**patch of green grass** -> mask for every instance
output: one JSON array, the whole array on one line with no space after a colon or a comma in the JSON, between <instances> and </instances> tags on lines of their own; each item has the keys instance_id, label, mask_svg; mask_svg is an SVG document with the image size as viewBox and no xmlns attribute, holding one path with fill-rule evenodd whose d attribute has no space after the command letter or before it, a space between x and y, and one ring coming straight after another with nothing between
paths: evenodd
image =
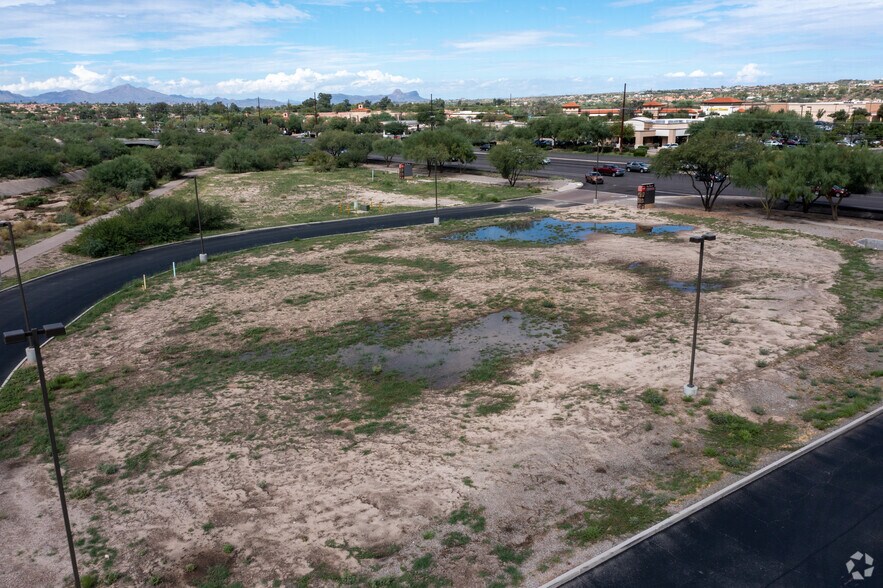
<instances>
[{"instance_id":1,"label":"patch of green grass","mask_svg":"<svg viewBox=\"0 0 883 588\"><path fill-rule=\"evenodd\" d=\"M566 540L581 546L602 540L640 531L663 519L667 514L664 508L649 501L640 503L634 498L620 498L612 495L608 497L594 499L584 503L586 510L576 517L575 521L563 524L562 528L566 529Z\"/></svg>"},{"instance_id":2,"label":"patch of green grass","mask_svg":"<svg viewBox=\"0 0 883 588\"><path fill-rule=\"evenodd\" d=\"M835 278L835 283L830 289L839 298L841 305L841 312L836 316L841 328L839 332L823 337L820 342L836 345L842 344L854 338L858 334L869 330L883 324L883 312L881 312L881 299L883 299L883 272L869 261L874 251L845 244L835 239L819 239L823 246L839 252L843 258L843 262Z\"/></svg>"},{"instance_id":3,"label":"patch of green grass","mask_svg":"<svg viewBox=\"0 0 883 588\"><path fill-rule=\"evenodd\" d=\"M822 396L819 404L801 413L802 420L812 423L815 428L822 430L827 429L841 419L848 418L867 409L881 400L881 388L877 386L872 386L860 384L848 385L844 383L838 383L831 386L828 393Z\"/></svg>"},{"instance_id":4,"label":"patch of green grass","mask_svg":"<svg viewBox=\"0 0 883 588\"><path fill-rule=\"evenodd\" d=\"M657 479L656 485L659 489L683 496L693 494L702 488L720 479L722 473L718 470L692 472L688 470L679 469L667 476Z\"/></svg>"},{"instance_id":5,"label":"patch of green grass","mask_svg":"<svg viewBox=\"0 0 883 588\"><path fill-rule=\"evenodd\" d=\"M510 356L505 355L503 351L498 349L492 349L482 354L482 358L464 375L463 380L470 383L477 383L500 382L505 380L512 366L513 360Z\"/></svg>"},{"instance_id":6,"label":"patch of green grass","mask_svg":"<svg viewBox=\"0 0 883 588\"><path fill-rule=\"evenodd\" d=\"M443 547L456 547L465 545L471 542L471 538L467 535L458 531L454 531L446 534L442 540Z\"/></svg>"},{"instance_id":7,"label":"patch of green grass","mask_svg":"<svg viewBox=\"0 0 883 588\"><path fill-rule=\"evenodd\" d=\"M401 546L394 544L383 544L365 548L356 546L350 546L346 540L342 543L338 543L333 539L329 539L324 543L327 547L345 550L351 556L360 561L367 559L383 559L396 554L401 550Z\"/></svg>"},{"instance_id":8,"label":"patch of green grass","mask_svg":"<svg viewBox=\"0 0 883 588\"><path fill-rule=\"evenodd\" d=\"M448 524L462 524L477 533L485 531L486 520L483 514L483 508L474 508L467 502L448 516Z\"/></svg>"},{"instance_id":9,"label":"patch of green grass","mask_svg":"<svg viewBox=\"0 0 883 588\"><path fill-rule=\"evenodd\" d=\"M514 394L492 394L485 397L493 399L490 402L478 404L475 408L475 415L481 417L488 416L502 413L514 407L516 403L516 398Z\"/></svg>"},{"instance_id":10,"label":"patch of green grass","mask_svg":"<svg viewBox=\"0 0 883 588\"><path fill-rule=\"evenodd\" d=\"M218 564L209 568L206 573L197 586L199 588L242 588L241 582L229 583L230 571L226 565L222 564Z\"/></svg>"},{"instance_id":11,"label":"patch of green grass","mask_svg":"<svg viewBox=\"0 0 883 588\"><path fill-rule=\"evenodd\" d=\"M199 315L194 319L188 323L185 329L188 332L197 332L203 330L220 323L220 318L213 309L209 309Z\"/></svg>"},{"instance_id":12,"label":"patch of green grass","mask_svg":"<svg viewBox=\"0 0 883 588\"><path fill-rule=\"evenodd\" d=\"M736 472L743 471L752 465L757 458L761 450L774 450L787 448L794 438L794 427L784 423L777 423L770 420L764 423L755 423L732 413L716 412L709 412L708 417L711 427L701 430L706 442L704 452L707 456L717 458L720 463L728 469Z\"/></svg>"},{"instance_id":13,"label":"patch of green grass","mask_svg":"<svg viewBox=\"0 0 883 588\"><path fill-rule=\"evenodd\" d=\"M6 385L0 388L0 413L10 412L17 409L23 404L35 404L40 402L40 393L37 384L37 374L36 367L27 366L16 370L10 378Z\"/></svg>"},{"instance_id":14,"label":"patch of green grass","mask_svg":"<svg viewBox=\"0 0 883 588\"><path fill-rule=\"evenodd\" d=\"M528 549L521 550L505 545L499 544L494 547L493 552L498 558L501 563L508 564L522 565L532 553L532 550Z\"/></svg>"},{"instance_id":15,"label":"patch of green grass","mask_svg":"<svg viewBox=\"0 0 883 588\"><path fill-rule=\"evenodd\" d=\"M639 399L650 406L654 413L661 414L663 405L664 407L668 402L665 396L659 391L653 388L647 388L639 395Z\"/></svg>"},{"instance_id":16,"label":"patch of green grass","mask_svg":"<svg viewBox=\"0 0 883 588\"><path fill-rule=\"evenodd\" d=\"M124 468L125 470L124 477L134 477L147 472L151 465L159 456L159 454L156 448L156 443L151 443L146 448L139 452L128 457L124 461Z\"/></svg>"},{"instance_id":17,"label":"patch of green grass","mask_svg":"<svg viewBox=\"0 0 883 588\"><path fill-rule=\"evenodd\" d=\"M399 266L418 269L424 272L441 276L446 276L454 273L459 267L443 259L436 259L424 257L411 258L397 257L390 257L367 254L355 254L347 257L349 261L359 264L382 265L388 265Z\"/></svg>"},{"instance_id":18,"label":"patch of green grass","mask_svg":"<svg viewBox=\"0 0 883 588\"><path fill-rule=\"evenodd\" d=\"M425 288L418 291L416 295L417 299L424 302L445 301L450 297L448 295L428 288Z\"/></svg>"}]
</instances>

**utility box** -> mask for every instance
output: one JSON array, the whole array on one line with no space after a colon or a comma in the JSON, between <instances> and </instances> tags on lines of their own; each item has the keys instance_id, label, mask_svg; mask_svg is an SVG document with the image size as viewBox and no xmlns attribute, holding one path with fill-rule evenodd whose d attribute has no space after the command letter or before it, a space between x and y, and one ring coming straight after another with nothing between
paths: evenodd
<instances>
[{"instance_id":1,"label":"utility box","mask_svg":"<svg viewBox=\"0 0 883 588\"><path fill-rule=\"evenodd\" d=\"M405 162L399 164L399 178L412 177L413 175L413 164Z\"/></svg>"},{"instance_id":2,"label":"utility box","mask_svg":"<svg viewBox=\"0 0 883 588\"><path fill-rule=\"evenodd\" d=\"M637 191L637 209L651 208L655 207L655 183L646 183L638 186Z\"/></svg>"}]
</instances>

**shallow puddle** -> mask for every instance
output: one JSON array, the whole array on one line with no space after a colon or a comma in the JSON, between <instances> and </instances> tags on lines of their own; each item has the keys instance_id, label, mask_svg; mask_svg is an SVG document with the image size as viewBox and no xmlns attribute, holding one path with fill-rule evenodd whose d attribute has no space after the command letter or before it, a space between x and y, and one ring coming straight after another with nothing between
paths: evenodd
<instances>
[{"instance_id":1,"label":"shallow puddle","mask_svg":"<svg viewBox=\"0 0 883 588\"><path fill-rule=\"evenodd\" d=\"M446 337L416 340L398 347L390 348L380 345L359 344L343 349L338 355L342 363L352 368L370 371L377 369L397 372L407 378L424 380L431 388L445 388L458 384L467 373L483 360L498 354L508 357L548 351L561 345L564 332L564 323L552 322L525 316L520 312L508 310L495 313L456 328Z\"/></svg>"},{"instance_id":2,"label":"shallow puddle","mask_svg":"<svg viewBox=\"0 0 883 588\"><path fill-rule=\"evenodd\" d=\"M446 238L452 240L487 241L503 241L508 240L548 244L575 242L595 233L630 234L661 234L692 230L693 226L681 225L641 225L629 222L610 222L604 223L564 221L548 217L540 220L507 223L479 228L472 231L454 234Z\"/></svg>"},{"instance_id":3,"label":"shallow puddle","mask_svg":"<svg viewBox=\"0 0 883 588\"><path fill-rule=\"evenodd\" d=\"M667 276L662 274L663 270L656 268L649 268L640 262L629 263L626 269L653 276L659 282L673 289L683 292L696 293L696 281L681 281L672 279ZM723 284L718 282L703 280L702 285L702 292L706 292L719 290L723 288Z\"/></svg>"}]
</instances>

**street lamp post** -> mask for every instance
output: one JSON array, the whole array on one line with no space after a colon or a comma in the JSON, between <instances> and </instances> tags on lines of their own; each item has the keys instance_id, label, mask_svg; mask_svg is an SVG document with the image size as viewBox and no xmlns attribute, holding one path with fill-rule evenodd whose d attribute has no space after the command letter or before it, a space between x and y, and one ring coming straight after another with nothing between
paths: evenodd
<instances>
[{"instance_id":1,"label":"street lamp post","mask_svg":"<svg viewBox=\"0 0 883 588\"><path fill-rule=\"evenodd\" d=\"M693 236L688 240L692 243L700 243L700 249L699 264L696 285L696 296L694 318L694 323L690 366L689 383L684 386L684 395L688 397L694 397L699 390L694 384L694 370L697 340L699 311L702 277L702 272L704 253L704 245L706 241L712 241L716 240L716 236L710 233L706 233L701 236Z\"/></svg>"},{"instance_id":2,"label":"street lamp post","mask_svg":"<svg viewBox=\"0 0 883 588\"><path fill-rule=\"evenodd\" d=\"M198 185L197 178L193 176L195 194L197 218L200 242L200 249L199 260L201 264L207 263L207 255L205 251L201 221L201 211L198 194Z\"/></svg>"},{"instance_id":3,"label":"street lamp post","mask_svg":"<svg viewBox=\"0 0 883 588\"><path fill-rule=\"evenodd\" d=\"M439 162L436 162L435 169L435 214L433 222L435 226L440 224L438 200L438 172Z\"/></svg>"},{"instance_id":4,"label":"street lamp post","mask_svg":"<svg viewBox=\"0 0 883 588\"><path fill-rule=\"evenodd\" d=\"M598 185L597 178L594 185L595 191L594 197L593 204L598 205ZM595 165L596 171L599 164L599 159L600 157L601 145L599 141L598 146L596 153L596 167Z\"/></svg>"},{"instance_id":5,"label":"street lamp post","mask_svg":"<svg viewBox=\"0 0 883 588\"><path fill-rule=\"evenodd\" d=\"M72 532L68 513L58 452L49 400L48 391L42 359L39 340L40 335L51 337L65 334L65 328L63 324L57 323L46 325L41 328L31 328L25 293L15 246L12 223L8 221L0 221L0 227L7 227L9 234L10 242L19 288L26 330L15 330L2 333L6 345L27 342L33 351L33 355L36 366L42 394L42 398L48 430L51 450L62 513L64 522L75 588L81 587Z\"/></svg>"}]
</instances>

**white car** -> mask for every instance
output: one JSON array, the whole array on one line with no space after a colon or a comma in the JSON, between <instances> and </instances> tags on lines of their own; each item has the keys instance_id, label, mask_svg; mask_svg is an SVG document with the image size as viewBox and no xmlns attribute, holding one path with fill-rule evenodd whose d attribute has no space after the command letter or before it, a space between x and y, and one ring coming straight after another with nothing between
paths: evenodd
<instances>
[{"instance_id":1,"label":"white car","mask_svg":"<svg viewBox=\"0 0 883 588\"><path fill-rule=\"evenodd\" d=\"M784 145L780 141L773 139L769 139L763 142L765 147L769 147L780 148Z\"/></svg>"},{"instance_id":2,"label":"white car","mask_svg":"<svg viewBox=\"0 0 883 588\"><path fill-rule=\"evenodd\" d=\"M677 148L679 144L675 143L668 143L670 144L666 144L662 145L659 149L668 149Z\"/></svg>"},{"instance_id":3,"label":"white car","mask_svg":"<svg viewBox=\"0 0 883 588\"><path fill-rule=\"evenodd\" d=\"M542 161L542 165L548 165L551 163L551 159L549 157L545 157Z\"/></svg>"}]
</instances>

